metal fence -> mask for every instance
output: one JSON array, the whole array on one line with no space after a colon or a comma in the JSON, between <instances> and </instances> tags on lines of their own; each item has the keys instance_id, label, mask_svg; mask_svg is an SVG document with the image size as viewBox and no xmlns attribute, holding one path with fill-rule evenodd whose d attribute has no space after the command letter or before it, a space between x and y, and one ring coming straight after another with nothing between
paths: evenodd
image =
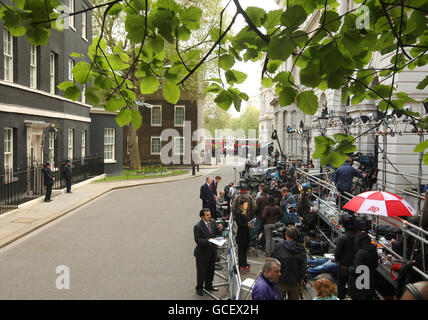
<instances>
[{"instance_id":1,"label":"metal fence","mask_svg":"<svg viewBox=\"0 0 428 320\"><path fill-rule=\"evenodd\" d=\"M44 194L44 190L43 167L39 166L30 166L20 170L5 172L0 172L0 213L6 210L17 207L18 205L41 196ZM104 173L104 156L88 156L88 157L72 160L72 164L73 175L72 182L77 183L86 180L90 178ZM55 178L53 189L60 189L65 188L66 184L65 180L61 173L65 165L65 161L60 161L59 168L52 168Z\"/></svg>"}]
</instances>

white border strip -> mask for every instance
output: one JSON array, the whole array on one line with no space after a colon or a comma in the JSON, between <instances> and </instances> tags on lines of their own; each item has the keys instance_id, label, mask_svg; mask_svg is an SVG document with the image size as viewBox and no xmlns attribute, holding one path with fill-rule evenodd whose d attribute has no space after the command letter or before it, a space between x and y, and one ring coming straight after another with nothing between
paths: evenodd
<instances>
[{"instance_id":1,"label":"white border strip","mask_svg":"<svg viewBox=\"0 0 428 320\"><path fill-rule=\"evenodd\" d=\"M0 112L14 113L21 114L26 114L36 116L65 119L86 122L91 123L91 118L73 115L65 113L39 109L37 108L31 108L20 106L13 106L2 104L0 102Z\"/></svg>"}]
</instances>

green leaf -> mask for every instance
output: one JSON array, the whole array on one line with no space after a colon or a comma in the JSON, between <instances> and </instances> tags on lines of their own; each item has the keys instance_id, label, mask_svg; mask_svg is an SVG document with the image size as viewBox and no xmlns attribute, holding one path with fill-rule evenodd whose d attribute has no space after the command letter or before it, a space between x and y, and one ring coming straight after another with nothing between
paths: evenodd
<instances>
[{"instance_id":1,"label":"green leaf","mask_svg":"<svg viewBox=\"0 0 428 320\"><path fill-rule=\"evenodd\" d=\"M105 109L109 111L117 111L121 109L126 106L126 101L124 101L121 97L119 98L111 98L107 103Z\"/></svg>"},{"instance_id":2,"label":"green leaf","mask_svg":"<svg viewBox=\"0 0 428 320\"><path fill-rule=\"evenodd\" d=\"M118 113L116 117L116 121L120 127L122 127L128 124L132 121L132 113L130 109L124 108Z\"/></svg>"},{"instance_id":3,"label":"green leaf","mask_svg":"<svg viewBox=\"0 0 428 320\"><path fill-rule=\"evenodd\" d=\"M132 124L137 131L141 126L142 122L142 116L139 110L131 110L131 119Z\"/></svg>"},{"instance_id":4,"label":"green leaf","mask_svg":"<svg viewBox=\"0 0 428 320\"><path fill-rule=\"evenodd\" d=\"M145 34L145 18L143 15L129 14L126 16L125 25L125 30L126 30L128 34L127 35L128 39L132 41L137 43L141 43L144 38Z\"/></svg>"},{"instance_id":5,"label":"green leaf","mask_svg":"<svg viewBox=\"0 0 428 320\"><path fill-rule=\"evenodd\" d=\"M158 36L157 36L154 38L149 40L147 44L150 49L155 53L157 53L161 52L164 48L164 40L162 37Z\"/></svg>"},{"instance_id":6,"label":"green leaf","mask_svg":"<svg viewBox=\"0 0 428 320\"><path fill-rule=\"evenodd\" d=\"M331 32L337 32L341 24L341 18L340 20L339 15L336 11L328 10L324 12L319 21L320 25L323 25L324 25L327 30ZM325 23L323 24L324 20L325 18Z\"/></svg>"},{"instance_id":7,"label":"green leaf","mask_svg":"<svg viewBox=\"0 0 428 320\"><path fill-rule=\"evenodd\" d=\"M180 26L178 30L178 36L179 40L184 41L185 41L189 40L191 35L191 31L185 26Z\"/></svg>"},{"instance_id":8,"label":"green leaf","mask_svg":"<svg viewBox=\"0 0 428 320\"><path fill-rule=\"evenodd\" d=\"M424 150L428 148L428 140L426 140L420 143L414 148L414 152L423 152Z\"/></svg>"},{"instance_id":9,"label":"green leaf","mask_svg":"<svg viewBox=\"0 0 428 320\"><path fill-rule=\"evenodd\" d=\"M62 84L57 85L57 88L63 91L64 91L68 88L76 85L71 81L66 81L64 82L60 83Z\"/></svg>"},{"instance_id":10,"label":"green leaf","mask_svg":"<svg viewBox=\"0 0 428 320\"><path fill-rule=\"evenodd\" d=\"M158 79L153 75L149 75L141 79L140 84L140 92L143 94L151 94L157 91L160 85L160 83Z\"/></svg>"},{"instance_id":11,"label":"green leaf","mask_svg":"<svg viewBox=\"0 0 428 320\"><path fill-rule=\"evenodd\" d=\"M219 65L223 70L227 71L231 69L235 63L235 59L232 55L226 54L225 54L221 56L219 60Z\"/></svg>"},{"instance_id":12,"label":"green leaf","mask_svg":"<svg viewBox=\"0 0 428 320\"><path fill-rule=\"evenodd\" d=\"M318 108L318 99L314 92L315 91L304 91L298 95L296 101L297 105L301 111L302 110L305 113L310 115L314 115L316 112Z\"/></svg>"},{"instance_id":13,"label":"green leaf","mask_svg":"<svg viewBox=\"0 0 428 320\"><path fill-rule=\"evenodd\" d=\"M282 25L294 30L298 28L305 21L307 17L307 14L305 10L302 6L298 5L293 5L295 6L291 6L282 14L281 19L281 23Z\"/></svg>"},{"instance_id":14,"label":"green leaf","mask_svg":"<svg viewBox=\"0 0 428 320\"><path fill-rule=\"evenodd\" d=\"M110 9L108 12L108 15L116 15L123 9L122 4L118 3L115 3Z\"/></svg>"},{"instance_id":15,"label":"green leaf","mask_svg":"<svg viewBox=\"0 0 428 320\"><path fill-rule=\"evenodd\" d=\"M71 100L76 101L79 99L81 93L80 92L79 88L73 83L71 86L67 87L67 88L64 92L64 97Z\"/></svg>"},{"instance_id":16,"label":"green leaf","mask_svg":"<svg viewBox=\"0 0 428 320\"><path fill-rule=\"evenodd\" d=\"M287 106L293 103L295 100L297 93L298 93L297 90L291 87L284 87L279 95L279 103L281 107Z\"/></svg>"},{"instance_id":17,"label":"green leaf","mask_svg":"<svg viewBox=\"0 0 428 320\"><path fill-rule=\"evenodd\" d=\"M192 6L191 7L183 9L184 10L180 12L180 18L182 23L187 26L190 30L195 30L199 29L200 25L200 20L203 12L200 8Z\"/></svg>"},{"instance_id":18,"label":"green leaf","mask_svg":"<svg viewBox=\"0 0 428 320\"><path fill-rule=\"evenodd\" d=\"M216 83L211 83L205 90L206 93L220 93L222 91L222 87Z\"/></svg>"},{"instance_id":19,"label":"green leaf","mask_svg":"<svg viewBox=\"0 0 428 320\"><path fill-rule=\"evenodd\" d=\"M233 101L234 100L232 95L229 91L225 90L218 95L217 96L214 101L220 108L227 111L230 107Z\"/></svg>"},{"instance_id":20,"label":"green leaf","mask_svg":"<svg viewBox=\"0 0 428 320\"><path fill-rule=\"evenodd\" d=\"M278 60L270 60L267 65L267 71L272 74L276 72L276 70L280 67L283 62L284 61Z\"/></svg>"},{"instance_id":21,"label":"green leaf","mask_svg":"<svg viewBox=\"0 0 428 320\"><path fill-rule=\"evenodd\" d=\"M428 153L425 153L423 157L423 162L424 164L428 165Z\"/></svg>"},{"instance_id":22,"label":"green leaf","mask_svg":"<svg viewBox=\"0 0 428 320\"><path fill-rule=\"evenodd\" d=\"M91 67L87 62L79 61L74 67L72 71L74 79L74 80L80 84L86 84L88 80L89 76L90 68Z\"/></svg>"},{"instance_id":23,"label":"green leaf","mask_svg":"<svg viewBox=\"0 0 428 320\"><path fill-rule=\"evenodd\" d=\"M341 153L337 152L333 152L326 155L324 159L323 158L320 160L326 164L329 164L336 168L340 167L345 161L347 156L348 155Z\"/></svg>"},{"instance_id":24,"label":"green leaf","mask_svg":"<svg viewBox=\"0 0 428 320\"><path fill-rule=\"evenodd\" d=\"M98 104L100 100L98 96L99 89L92 87L88 87L90 88L86 88L85 93L86 100L90 103L94 105L96 105Z\"/></svg>"},{"instance_id":25,"label":"green leaf","mask_svg":"<svg viewBox=\"0 0 428 320\"><path fill-rule=\"evenodd\" d=\"M274 60L280 60L285 61L292 53L295 50L296 46L293 42L286 38L280 38L276 36L270 40L267 55L269 59Z\"/></svg>"},{"instance_id":26,"label":"green leaf","mask_svg":"<svg viewBox=\"0 0 428 320\"><path fill-rule=\"evenodd\" d=\"M163 87L163 95L167 101L173 104L175 104L179 101L180 95L180 90L178 86L174 83L169 81L166 81Z\"/></svg>"},{"instance_id":27,"label":"green leaf","mask_svg":"<svg viewBox=\"0 0 428 320\"><path fill-rule=\"evenodd\" d=\"M261 82L261 83L265 88L269 88L273 86L273 84L274 84L272 79L270 78L263 78Z\"/></svg>"},{"instance_id":28,"label":"green leaf","mask_svg":"<svg viewBox=\"0 0 428 320\"><path fill-rule=\"evenodd\" d=\"M232 70L227 71L225 74L227 82L232 85L232 84L236 83L240 84L244 82L246 80L247 76L248 75L244 73L236 70L230 69Z\"/></svg>"},{"instance_id":29,"label":"green leaf","mask_svg":"<svg viewBox=\"0 0 428 320\"><path fill-rule=\"evenodd\" d=\"M261 27L266 17L266 11L260 8L256 7L248 7L245 11L253 24L257 27Z\"/></svg>"},{"instance_id":30,"label":"green leaf","mask_svg":"<svg viewBox=\"0 0 428 320\"><path fill-rule=\"evenodd\" d=\"M418 84L417 89L422 90L428 85L428 76L427 76Z\"/></svg>"},{"instance_id":31,"label":"green leaf","mask_svg":"<svg viewBox=\"0 0 428 320\"><path fill-rule=\"evenodd\" d=\"M73 52L73 53L70 54L70 57L79 58L81 57L81 54Z\"/></svg>"},{"instance_id":32,"label":"green leaf","mask_svg":"<svg viewBox=\"0 0 428 320\"><path fill-rule=\"evenodd\" d=\"M280 24L281 22L281 16L283 12L283 10L279 9L281 10L276 10L268 12L266 16L266 18L263 24L266 30L270 30L274 28Z\"/></svg>"},{"instance_id":33,"label":"green leaf","mask_svg":"<svg viewBox=\"0 0 428 320\"><path fill-rule=\"evenodd\" d=\"M94 84L95 86L100 88L103 89L107 90L112 88L114 84L114 83L112 80L105 76L99 76L95 79Z\"/></svg>"}]
</instances>

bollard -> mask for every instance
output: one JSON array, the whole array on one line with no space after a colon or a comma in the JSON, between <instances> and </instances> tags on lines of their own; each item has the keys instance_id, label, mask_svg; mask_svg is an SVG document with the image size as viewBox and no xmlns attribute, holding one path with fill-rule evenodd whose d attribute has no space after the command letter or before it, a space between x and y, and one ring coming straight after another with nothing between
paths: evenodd
<instances>
[{"instance_id":1,"label":"bollard","mask_svg":"<svg viewBox=\"0 0 428 320\"><path fill-rule=\"evenodd\" d=\"M192 174L194 177L195 173L195 166L196 165L192 164Z\"/></svg>"},{"instance_id":2,"label":"bollard","mask_svg":"<svg viewBox=\"0 0 428 320\"><path fill-rule=\"evenodd\" d=\"M197 166L197 170L199 173L200 168L199 170L199 163Z\"/></svg>"}]
</instances>

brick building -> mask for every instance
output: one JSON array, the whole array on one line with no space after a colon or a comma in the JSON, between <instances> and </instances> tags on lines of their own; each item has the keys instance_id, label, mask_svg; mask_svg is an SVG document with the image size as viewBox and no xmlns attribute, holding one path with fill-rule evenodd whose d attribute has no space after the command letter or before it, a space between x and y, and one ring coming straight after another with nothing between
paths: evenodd
<instances>
[{"instance_id":1,"label":"brick building","mask_svg":"<svg viewBox=\"0 0 428 320\"><path fill-rule=\"evenodd\" d=\"M197 141L192 141L192 135L198 129L203 127L203 106L201 101L196 97L182 91L180 100L174 105L165 101L160 90L154 94L144 96L144 101L153 107L139 107L143 120L141 127L137 130L137 134L141 161L143 165L150 164L161 164L160 153L162 148L169 143L172 143L170 156L174 155L180 158L180 163L191 164L186 162L185 155L196 146ZM130 157L128 138L129 127L127 125L123 132L123 144L124 164L128 166ZM169 136L161 140L162 132L166 135L165 129L170 129L177 130L178 135L173 137ZM190 124L190 127L185 127L185 123Z\"/></svg>"}]
</instances>

